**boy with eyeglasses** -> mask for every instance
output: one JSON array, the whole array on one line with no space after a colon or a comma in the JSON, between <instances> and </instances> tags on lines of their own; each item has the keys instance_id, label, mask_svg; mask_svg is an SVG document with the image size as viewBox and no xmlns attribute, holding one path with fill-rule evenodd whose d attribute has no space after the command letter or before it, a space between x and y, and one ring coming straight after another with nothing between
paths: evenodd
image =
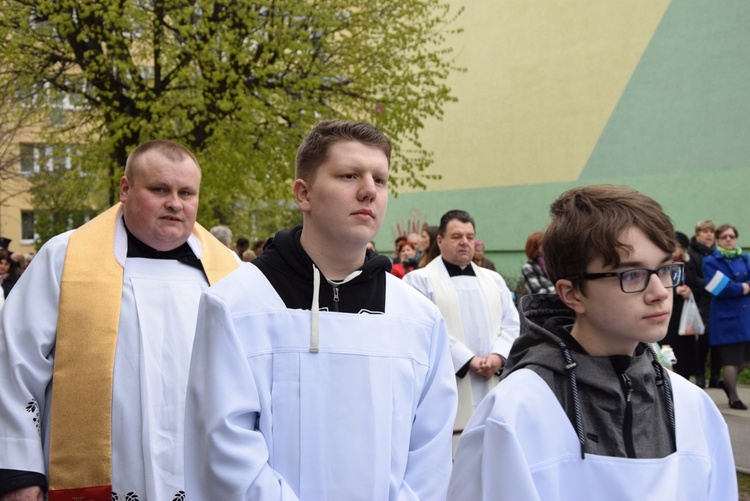
<instances>
[{"instance_id":1,"label":"boy with eyeglasses","mask_svg":"<svg viewBox=\"0 0 750 501\"><path fill-rule=\"evenodd\" d=\"M649 344L665 337L672 306L672 290L682 280L682 264L672 262L675 233L671 222L656 201L630 188L606 185L573 188L551 204L551 221L543 240L543 251L549 276L559 295L527 295L519 301L523 332L512 347L500 384L481 402L460 438L447 499L509 499L737 499L737 481L727 426L715 405L703 391L680 376L663 369Z\"/></svg>"}]
</instances>

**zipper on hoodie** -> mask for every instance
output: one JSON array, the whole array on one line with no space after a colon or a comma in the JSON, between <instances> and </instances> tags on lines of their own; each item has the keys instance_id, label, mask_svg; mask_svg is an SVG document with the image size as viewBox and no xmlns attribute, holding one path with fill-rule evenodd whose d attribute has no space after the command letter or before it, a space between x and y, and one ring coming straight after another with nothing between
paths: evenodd
<instances>
[{"instance_id":1,"label":"zipper on hoodie","mask_svg":"<svg viewBox=\"0 0 750 501\"><path fill-rule=\"evenodd\" d=\"M632 430L633 426L632 394L633 390L632 382L628 375L623 373L621 376L623 388L625 392L626 409L623 426L623 438L628 458L636 458L634 447Z\"/></svg>"},{"instance_id":2,"label":"zipper on hoodie","mask_svg":"<svg viewBox=\"0 0 750 501\"><path fill-rule=\"evenodd\" d=\"M334 311L338 312L340 311L339 302L340 298L339 293L339 286L335 285L333 287L333 293Z\"/></svg>"}]
</instances>

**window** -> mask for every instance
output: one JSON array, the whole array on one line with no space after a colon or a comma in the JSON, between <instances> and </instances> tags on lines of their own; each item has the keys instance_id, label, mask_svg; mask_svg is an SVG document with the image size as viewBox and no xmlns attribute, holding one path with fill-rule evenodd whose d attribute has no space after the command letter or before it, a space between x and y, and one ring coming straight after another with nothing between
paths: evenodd
<instances>
[{"instance_id":1,"label":"window","mask_svg":"<svg viewBox=\"0 0 750 501\"><path fill-rule=\"evenodd\" d=\"M30 174L39 171L39 153L45 146L41 144L25 143L20 143L20 172L23 174Z\"/></svg>"},{"instance_id":2,"label":"window","mask_svg":"<svg viewBox=\"0 0 750 501\"><path fill-rule=\"evenodd\" d=\"M73 155L75 152L75 147L70 145L65 145L56 147L38 143L20 143L20 174L28 176L46 170L51 171L57 169L71 169L73 166Z\"/></svg>"},{"instance_id":3,"label":"window","mask_svg":"<svg viewBox=\"0 0 750 501\"><path fill-rule=\"evenodd\" d=\"M34 211L21 211L21 245L29 245L34 243L36 236L34 229Z\"/></svg>"},{"instance_id":4,"label":"window","mask_svg":"<svg viewBox=\"0 0 750 501\"><path fill-rule=\"evenodd\" d=\"M87 90L87 84L86 80L75 75L67 75L55 84L61 87L54 91L51 82L40 83L29 89L24 89L24 91L16 91L18 100L22 106L29 108L44 106L48 107L53 114L52 120L59 120L64 119L64 112L72 110L81 109L85 103L85 97Z\"/></svg>"}]
</instances>

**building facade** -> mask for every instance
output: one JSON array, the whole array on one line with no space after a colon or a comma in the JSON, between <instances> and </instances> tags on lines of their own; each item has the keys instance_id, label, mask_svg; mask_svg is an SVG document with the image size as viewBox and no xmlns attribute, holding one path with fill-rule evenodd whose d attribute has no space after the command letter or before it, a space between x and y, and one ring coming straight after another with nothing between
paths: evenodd
<instances>
[{"instance_id":1,"label":"building facade","mask_svg":"<svg viewBox=\"0 0 750 501\"><path fill-rule=\"evenodd\" d=\"M427 190L401 193L390 201L387 218L376 242L380 250L389 251L398 232L415 222L437 224L442 213L457 208L468 210L477 219L477 236L486 242L487 253L506 277L519 277L527 235L546 226L549 205L560 193L574 186L598 183L629 185L659 200L680 231L692 236L695 221L708 218L739 227L740 243L750 244L750 219L745 199L750 183L750 50L750 3L740 0L722 2L647 0L624 2L527 0L450 2L466 9L457 22L465 31L451 38L457 63L467 71L450 75L449 83L459 101L447 105L443 119L426 122L422 143L435 154L431 173L442 175L440 180L428 182Z\"/></svg>"}]
</instances>

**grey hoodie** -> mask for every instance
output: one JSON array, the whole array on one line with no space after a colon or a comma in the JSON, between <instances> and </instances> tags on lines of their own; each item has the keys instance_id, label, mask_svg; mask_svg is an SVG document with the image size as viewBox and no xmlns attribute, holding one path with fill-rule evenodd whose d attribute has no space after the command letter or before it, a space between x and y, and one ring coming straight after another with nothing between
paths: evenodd
<instances>
[{"instance_id":1,"label":"grey hoodie","mask_svg":"<svg viewBox=\"0 0 750 501\"><path fill-rule=\"evenodd\" d=\"M673 402L669 380L651 347L641 342L634 356L591 357L570 334L570 328L575 320L575 314L554 294L534 294L522 297L517 307L521 318L521 335L513 345L502 378L522 367L534 371L548 384L568 416L581 444L581 453L618 457L647 458L662 458L676 451Z\"/></svg>"}]
</instances>

